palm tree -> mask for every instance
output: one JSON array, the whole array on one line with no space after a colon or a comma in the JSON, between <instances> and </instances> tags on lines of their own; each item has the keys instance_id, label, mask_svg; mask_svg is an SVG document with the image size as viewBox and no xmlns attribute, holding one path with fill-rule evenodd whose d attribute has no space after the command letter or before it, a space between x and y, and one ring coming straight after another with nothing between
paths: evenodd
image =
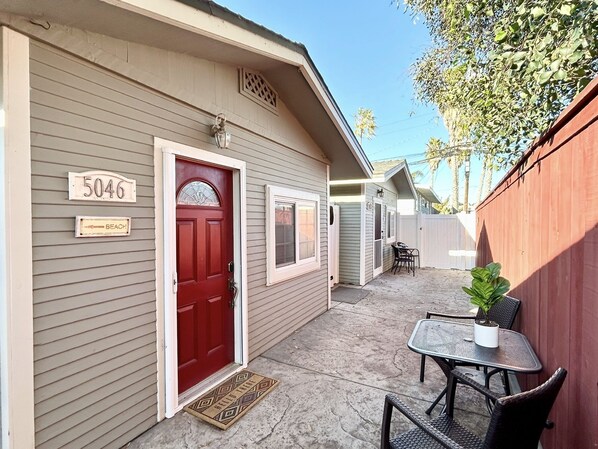
<instances>
[{"instance_id":1,"label":"palm tree","mask_svg":"<svg viewBox=\"0 0 598 449\"><path fill-rule=\"evenodd\" d=\"M453 108L449 108L440 112L442 116L449 134L449 147L450 151L445 152L445 158L446 158L452 173L452 184L451 205L455 211L459 209L459 168L463 161L460 153L457 149L460 143L461 138L461 134L459 126L459 120L458 111Z\"/></svg>"},{"instance_id":2,"label":"palm tree","mask_svg":"<svg viewBox=\"0 0 598 449\"><path fill-rule=\"evenodd\" d=\"M480 180L478 190L478 194L477 203L479 204L483 198L490 192L492 186L492 182L493 174L496 169L496 165L494 162L495 156L491 153L486 153L481 156L483 164L482 169L480 176Z\"/></svg>"},{"instance_id":3,"label":"palm tree","mask_svg":"<svg viewBox=\"0 0 598 449\"><path fill-rule=\"evenodd\" d=\"M465 167L464 184L464 195L463 208L463 212L468 213L469 211L469 192L470 170L470 163L472 154L471 150L466 150L461 154L463 154Z\"/></svg>"},{"instance_id":4,"label":"palm tree","mask_svg":"<svg viewBox=\"0 0 598 449\"><path fill-rule=\"evenodd\" d=\"M446 145L441 139L431 137L428 142L426 148L425 158L428 163L430 170L430 186L432 189L434 184L435 178L435 174L438 169L440 164L442 160Z\"/></svg>"},{"instance_id":5,"label":"palm tree","mask_svg":"<svg viewBox=\"0 0 598 449\"><path fill-rule=\"evenodd\" d=\"M411 171L411 176L414 182L417 183L421 182L421 181L424 176L424 175L423 171L419 170L413 170L415 171Z\"/></svg>"},{"instance_id":6,"label":"palm tree","mask_svg":"<svg viewBox=\"0 0 598 449\"><path fill-rule=\"evenodd\" d=\"M490 155L486 154L482 156L482 167L480 172L480 176L478 190L477 203L478 205L481 201L482 197L484 193L484 186L486 174L486 169L488 161L489 156Z\"/></svg>"},{"instance_id":7,"label":"palm tree","mask_svg":"<svg viewBox=\"0 0 598 449\"><path fill-rule=\"evenodd\" d=\"M354 131L355 135L359 138L360 144L362 144L364 135L369 141L375 136L375 132L377 127L375 117L371 109L363 108L359 107L357 112L355 116L355 127Z\"/></svg>"}]
</instances>

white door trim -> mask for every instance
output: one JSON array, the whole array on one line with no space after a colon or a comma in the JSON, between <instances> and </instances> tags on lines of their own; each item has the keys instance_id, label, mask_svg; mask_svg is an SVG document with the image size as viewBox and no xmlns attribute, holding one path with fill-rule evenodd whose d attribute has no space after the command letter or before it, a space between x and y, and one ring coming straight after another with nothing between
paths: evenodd
<instances>
[{"instance_id":1,"label":"white door trim","mask_svg":"<svg viewBox=\"0 0 598 449\"><path fill-rule=\"evenodd\" d=\"M327 188L327 196L326 200L327 210L327 240L328 252L327 269L328 289L328 293L327 310L330 310L332 307L332 300L331 289L334 285L334 281L331 281L331 276L334 276L334 273L331 273L331 247L330 224L330 209L331 205L330 184L330 166L328 165L326 166ZM339 280L335 279L337 282Z\"/></svg>"},{"instance_id":2,"label":"white door trim","mask_svg":"<svg viewBox=\"0 0 598 449\"><path fill-rule=\"evenodd\" d=\"M1 33L2 62L1 76L0 169L0 351L1 428L0 441L2 449L33 448L35 432L34 415L33 299L31 178L29 38L2 26Z\"/></svg>"},{"instance_id":3,"label":"white door trim","mask_svg":"<svg viewBox=\"0 0 598 449\"><path fill-rule=\"evenodd\" d=\"M373 272L373 277L380 275L384 269L384 244L385 238L384 233L385 217L384 204L385 204L383 200L377 198L373 198L373 229L372 240ZM380 203L380 208L381 212L380 215L381 237L381 246L380 251L381 263L379 268L376 268L376 241L375 236L376 218L375 205Z\"/></svg>"},{"instance_id":4,"label":"white door trim","mask_svg":"<svg viewBox=\"0 0 598 449\"><path fill-rule=\"evenodd\" d=\"M246 162L215 153L155 137L154 143L156 221L157 313L158 371L158 420L172 416L190 402L207 390L208 386L183 400L179 400L178 389L177 356L176 294L173 288L176 265L176 219L175 188L175 160L177 156L203 163L233 170L233 217L235 277L238 281L239 290L235 315L235 362L241 369L247 366L248 360L247 266L246 217Z\"/></svg>"}]
</instances>

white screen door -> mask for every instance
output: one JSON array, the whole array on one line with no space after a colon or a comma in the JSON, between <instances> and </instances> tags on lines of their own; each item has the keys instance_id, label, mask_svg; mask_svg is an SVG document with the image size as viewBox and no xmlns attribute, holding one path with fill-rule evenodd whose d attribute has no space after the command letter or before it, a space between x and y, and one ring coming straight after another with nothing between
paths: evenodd
<instances>
[{"instance_id":1,"label":"white screen door","mask_svg":"<svg viewBox=\"0 0 598 449\"><path fill-rule=\"evenodd\" d=\"M384 216L382 203L374 200L374 227L373 246L374 260L373 275L374 277L382 273L383 269L383 243L384 235L383 218Z\"/></svg>"}]
</instances>

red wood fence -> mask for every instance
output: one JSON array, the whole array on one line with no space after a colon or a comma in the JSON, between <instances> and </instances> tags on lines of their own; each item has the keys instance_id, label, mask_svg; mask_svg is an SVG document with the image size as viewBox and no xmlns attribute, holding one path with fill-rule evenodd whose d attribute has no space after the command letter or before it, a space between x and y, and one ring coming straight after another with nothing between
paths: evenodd
<instances>
[{"instance_id":1,"label":"red wood fence","mask_svg":"<svg viewBox=\"0 0 598 449\"><path fill-rule=\"evenodd\" d=\"M477 207L478 266L491 261L502 262L504 275L512 282L512 295L522 300L522 308L516 325L528 337L543 363L544 369L539 375L519 378L523 389L531 388L542 382L560 365L568 370L568 376L551 414L556 428L544 432L542 442L545 449L585 449L598 448L598 79L595 79L563 113L551 128L535 142L517 165L511 169L491 194Z\"/></svg>"}]
</instances>

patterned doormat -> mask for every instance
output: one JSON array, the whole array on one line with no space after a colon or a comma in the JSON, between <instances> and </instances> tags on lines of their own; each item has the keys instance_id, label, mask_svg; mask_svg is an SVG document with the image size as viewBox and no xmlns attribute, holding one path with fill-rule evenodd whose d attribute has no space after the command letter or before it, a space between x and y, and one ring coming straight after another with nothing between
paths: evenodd
<instances>
[{"instance_id":1,"label":"patterned doormat","mask_svg":"<svg viewBox=\"0 0 598 449\"><path fill-rule=\"evenodd\" d=\"M237 421L251 408L268 394L280 381L260 375L247 370L243 370L229 378L184 408L185 411L205 421L225 430Z\"/></svg>"}]
</instances>

